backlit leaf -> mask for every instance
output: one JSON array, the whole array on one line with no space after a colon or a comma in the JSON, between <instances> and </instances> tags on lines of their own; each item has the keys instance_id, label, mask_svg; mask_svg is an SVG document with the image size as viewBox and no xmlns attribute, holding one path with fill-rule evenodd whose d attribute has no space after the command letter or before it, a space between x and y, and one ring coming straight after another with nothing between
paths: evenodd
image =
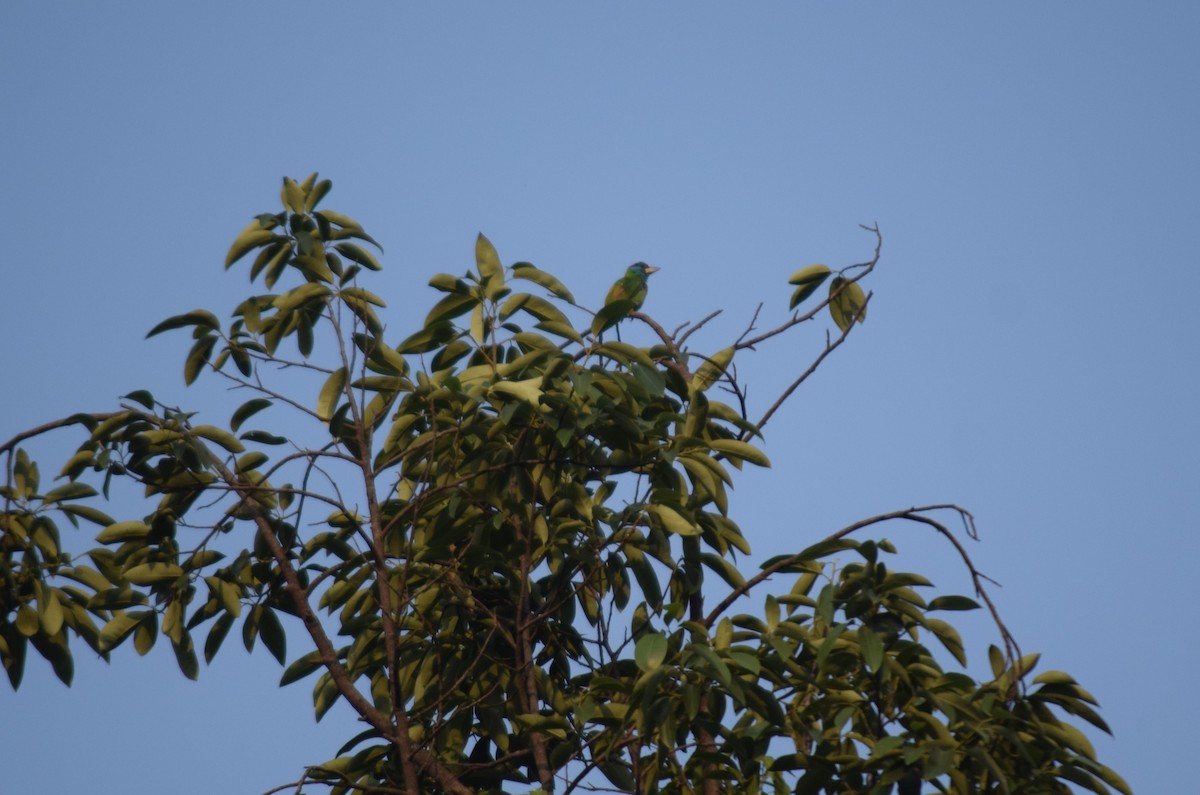
<instances>
[{"instance_id":1,"label":"backlit leaf","mask_svg":"<svg viewBox=\"0 0 1200 795\"><path fill-rule=\"evenodd\" d=\"M668 649L668 641L665 635L655 632L651 632L643 635L637 642L635 648L635 661L639 669L647 673L654 671L662 665Z\"/></svg>"}]
</instances>

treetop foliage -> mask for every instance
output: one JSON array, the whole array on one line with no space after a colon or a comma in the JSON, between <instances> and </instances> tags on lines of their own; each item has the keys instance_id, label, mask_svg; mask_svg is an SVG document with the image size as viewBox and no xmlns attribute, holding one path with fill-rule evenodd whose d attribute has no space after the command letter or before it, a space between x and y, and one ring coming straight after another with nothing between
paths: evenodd
<instances>
[{"instance_id":1,"label":"treetop foliage","mask_svg":"<svg viewBox=\"0 0 1200 795\"><path fill-rule=\"evenodd\" d=\"M1033 673L1039 655L1022 654L988 598L984 581L943 516L974 532L972 515L955 505L932 505L866 518L745 571L750 544L733 517L730 495L739 469L770 466L759 444L767 422L865 318L870 296L860 285L880 260L879 230L870 260L838 269L816 264L795 271L785 320L764 331L755 324L712 354L695 350L692 336L715 315L669 330L635 306L599 321L555 275L525 261L507 265L482 233L476 241L473 268L429 280L441 296L406 337L396 339L379 314L386 302L365 286L383 251L357 221L320 206L332 184L284 179L281 211L259 215L235 238L224 265L244 267L263 290L236 305L228 322L201 308L168 318L149 331L189 333L183 379L215 378L247 396L226 423L162 403L144 389L131 392L111 411L73 415L18 434L0 448L5 464L0 536L0 661L16 689L31 647L70 684L75 638L103 658L125 642L144 655L162 639L191 679L238 627L247 651L259 643L284 666L281 685L308 681L317 718L344 700L366 727L292 787L326 786L334 793L496 793L505 792L768 793L1068 792L1068 782L1101 793L1130 788L1098 760L1075 718L1107 731L1091 695L1064 672ZM935 593L925 576L892 569L893 544L862 532L896 520L929 527L956 547L977 589L973 597ZM735 363L777 337L799 333L827 311L836 326L784 392L766 406L753 407ZM966 651L955 627L935 614L980 608L996 620L990 679L977 681L946 663L966 664ZM83 440L47 485L27 444L64 429ZM114 518L99 507L114 481L137 483L145 495L145 513ZM62 521L96 528L95 547L74 553L63 544ZM651 339L639 345L590 333L612 320Z\"/></svg>"}]
</instances>

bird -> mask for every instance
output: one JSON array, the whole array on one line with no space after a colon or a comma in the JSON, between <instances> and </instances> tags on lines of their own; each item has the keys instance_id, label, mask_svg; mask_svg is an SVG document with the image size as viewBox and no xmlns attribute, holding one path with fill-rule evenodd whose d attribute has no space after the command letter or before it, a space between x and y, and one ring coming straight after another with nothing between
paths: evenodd
<instances>
[{"instance_id":1,"label":"bird","mask_svg":"<svg viewBox=\"0 0 1200 795\"><path fill-rule=\"evenodd\" d=\"M637 262L627 268L624 275L613 284L605 297L604 306L596 315L593 325L593 333L598 334L611 327L643 305L648 292L648 276L661 269L642 262Z\"/></svg>"}]
</instances>

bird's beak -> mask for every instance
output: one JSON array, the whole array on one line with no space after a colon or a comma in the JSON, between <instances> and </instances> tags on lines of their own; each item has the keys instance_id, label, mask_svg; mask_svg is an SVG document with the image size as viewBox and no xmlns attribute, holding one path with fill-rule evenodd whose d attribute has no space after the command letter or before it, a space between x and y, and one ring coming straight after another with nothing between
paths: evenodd
<instances>
[{"instance_id":1,"label":"bird's beak","mask_svg":"<svg viewBox=\"0 0 1200 795\"><path fill-rule=\"evenodd\" d=\"M653 266L647 264L644 269L646 274L651 274L659 271L661 268Z\"/></svg>"}]
</instances>

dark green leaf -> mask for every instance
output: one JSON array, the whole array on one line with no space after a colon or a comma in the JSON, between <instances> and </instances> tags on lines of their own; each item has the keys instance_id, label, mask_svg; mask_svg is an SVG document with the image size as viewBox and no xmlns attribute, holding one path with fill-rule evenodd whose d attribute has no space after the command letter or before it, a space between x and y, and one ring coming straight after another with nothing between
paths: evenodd
<instances>
[{"instance_id":1,"label":"dark green leaf","mask_svg":"<svg viewBox=\"0 0 1200 795\"><path fill-rule=\"evenodd\" d=\"M968 597L955 595L938 596L931 601L926 609L930 611L939 610L953 610L957 611L979 609L980 605L976 602Z\"/></svg>"},{"instance_id":2,"label":"dark green leaf","mask_svg":"<svg viewBox=\"0 0 1200 795\"><path fill-rule=\"evenodd\" d=\"M265 398L254 398L243 403L233 414L230 421L230 430L236 433L243 423L250 417L266 408L270 407L274 403L270 400Z\"/></svg>"},{"instance_id":3,"label":"dark green leaf","mask_svg":"<svg viewBox=\"0 0 1200 795\"><path fill-rule=\"evenodd\" d=\"M206 310L195 310L190 312L168 318L151 329L147 334L147 338L154 336L164 331L190 326L215 330L219 330L219 322L215 316ZM153 400L149 392L142 390L126 396L131 399L137 400L151 409L153 408ZM148 406L140 397L150 398Z\"/></svg>"}]
</instances>

